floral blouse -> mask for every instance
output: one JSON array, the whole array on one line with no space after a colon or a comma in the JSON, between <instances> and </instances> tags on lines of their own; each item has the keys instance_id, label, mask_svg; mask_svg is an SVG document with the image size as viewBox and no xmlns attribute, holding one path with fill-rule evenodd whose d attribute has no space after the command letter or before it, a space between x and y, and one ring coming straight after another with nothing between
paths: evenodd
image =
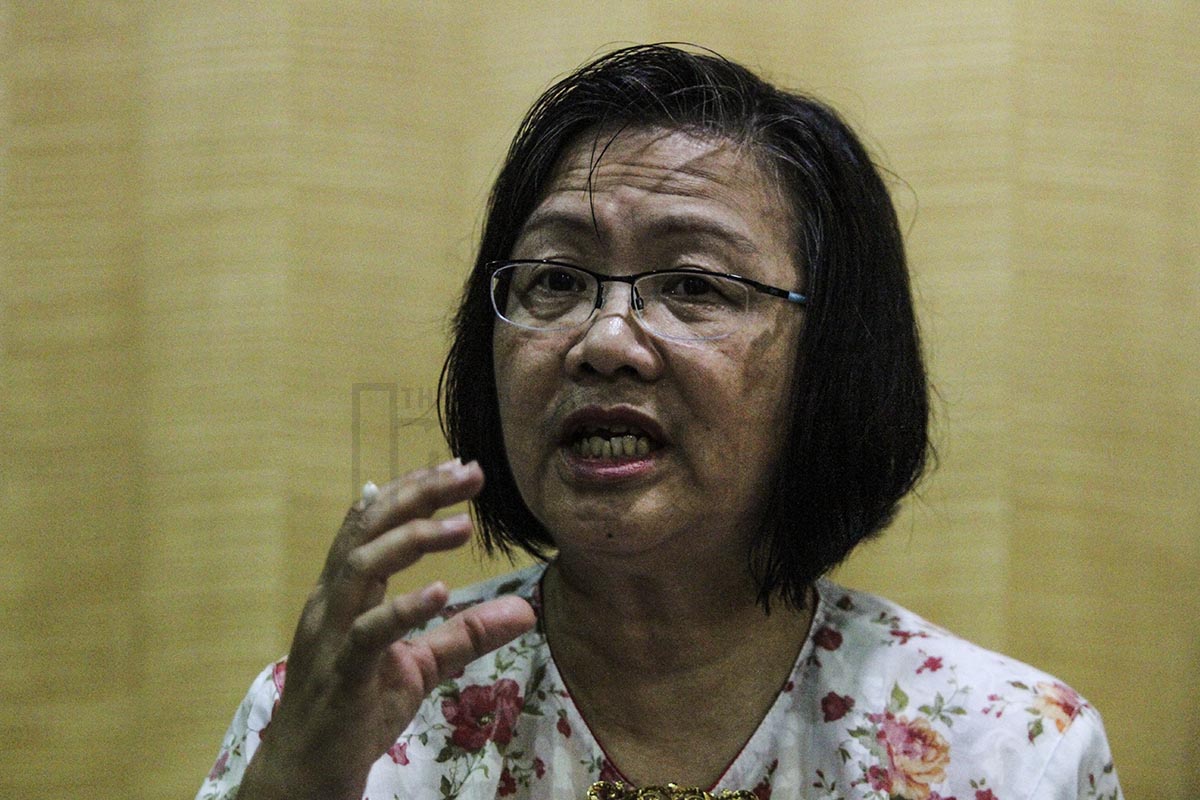
<instances>
[{"instance_id":1,"label":"floral blouse","mask_svg":"<svg viewBox=\"0 0 1200 800\"><path fill-rule=\"evenodd\" d=\"M1100 717L1075 691L1047 674L959 639L889 601L822 581L811 633L776 701L712 790L748 789L761 800L772 797L817 800L1037 800L1089 798L1116 800L1122 797ZM541 632L534 630L469 665L461 675L445 682L424 702L412 723L371 770L364 797L370 800L426 800L503 798L581 800L593 781L623 779L573 704ZM197 800L232 799L248 762L266 731L285 682L285 661L264 669L238 710ZM537 591L543 567L537 566L455 593L440 620L470 604L501 594L516 593L537 605Z\"/></svg>"}]
</instances>

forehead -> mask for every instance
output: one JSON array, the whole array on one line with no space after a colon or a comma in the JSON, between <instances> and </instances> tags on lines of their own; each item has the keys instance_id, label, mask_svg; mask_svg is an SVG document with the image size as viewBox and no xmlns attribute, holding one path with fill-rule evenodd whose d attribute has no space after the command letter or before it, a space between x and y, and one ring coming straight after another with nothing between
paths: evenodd
<instances>
[{"instance_id":1,"label":"forehead","mask_svg":"<svg viewBox=\"0 0 1200 800\"><path fill-rule=\"evenodd\" d=\"M618 233L655 237L675 233L722 236L742 250L787 248L790 252L795 228L793 208L777 181L765 168L752 148L727 139L658 128L638 128L615 133L591 132L576 139L562 154L538 204L521 229L522 240L539 235L575 233L605 238Z\"/></svg>"},{"instance_id":2,"label":"forehead","mask_svg":"<svg viewBox=\"0 0 1200 800\"><path fill-rule=\"evenodd\" d=\"M654 127L642 127L610 131L590 131L578 137L564 149L548 186L548 191L572 188L603 188L630 182L648 189L687 196L708 191L716 184L744 190L758 191L775 187L759 165L750 146L737 143L725 137L703 135L682 130Z\"/></svg>"}]
</instances>

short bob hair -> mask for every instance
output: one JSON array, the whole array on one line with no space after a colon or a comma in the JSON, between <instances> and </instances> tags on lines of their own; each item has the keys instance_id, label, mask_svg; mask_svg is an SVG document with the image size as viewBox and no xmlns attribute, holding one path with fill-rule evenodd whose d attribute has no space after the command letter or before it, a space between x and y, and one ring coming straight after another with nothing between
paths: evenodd
<instances>
[{"instance_id":1,"label":"short bob hair","mask_svg":"<svg viewBox=\"0 0 1200 800\"><path fill-rule=\"evenodd\" d=\"M616 136L626 128L663 128L735 142L747 148L793 203L798 229L795 239L808 301L791 392L792 413L780 462L748 561L764 607L775 597L799 609L813 581L844 559L858 543L885 528L924 470L928 451L928 393L901 234L888 190L860 141L834 111L812 98L778 89L745 68L708 51L657 44L624 48L595 59L553 85L537 100L521 124L490 195L479 251L454 321L453 340L439 383L443 428L453 452L464 460L479 460L487 484L473 504L486 552L523 550L540 559L550 558L554 540L523 502L510 470L502 435L492 352L495 319L489 296L489 262L508 258L525 222L540 201L564 150L582 136Z\"/></svg>"}]
</instances>

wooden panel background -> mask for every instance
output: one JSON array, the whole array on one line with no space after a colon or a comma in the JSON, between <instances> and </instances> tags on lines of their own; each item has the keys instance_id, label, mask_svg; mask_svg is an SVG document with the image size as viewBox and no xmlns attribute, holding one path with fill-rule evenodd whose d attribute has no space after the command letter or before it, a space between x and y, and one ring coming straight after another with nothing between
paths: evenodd
<instances>
[{"instance_id":1,"label":"wooden panel background","mask_svg":"<svg viewBox=\"0 0 1200 800\"><path fill-rule=\"evenodd\" d=\"M617 43L668 39L700 42L831 101L864 131L891 172L906 225L938 399L939 468L888 537L859 553L840 578L888 594L967 636L1050 669L1081 689L1104 713L1128 797L1189 798L1200 779L1200 540L1200 273L1197 254L1200 8L1196 3L956 2L761 3L529 2L55 2L0 3L0 178L3 188L0 329L0 614L0 795L14 798L191 796L250 677L287 647L291 625L358 476L377 478L442 457L431 407L449 310L468 261L488 182L524 108L553 77ZM405 584L445 575L460 583L505 566L445 556L422 565Z\"/></svg>"}]
</instances>

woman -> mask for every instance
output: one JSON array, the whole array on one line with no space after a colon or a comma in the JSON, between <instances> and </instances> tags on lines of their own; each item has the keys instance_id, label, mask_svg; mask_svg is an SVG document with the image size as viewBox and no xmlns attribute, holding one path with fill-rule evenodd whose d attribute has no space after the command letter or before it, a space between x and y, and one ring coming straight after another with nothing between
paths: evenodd
<instances>
[{"instance_id":1,"label":"woman","mask_svg":"<svg viewBox=\"0 0 1200 800\"><path fill-rule=\"evenodd\" d=\"M458 460L399 479L351 508L301 620L288 659L263 672L240 709L200 798L566 797L615 796L625 786L678 785L764 797L1000 798L1121 796L1098 715L1076 694L1049 676L961 641L887 601L838 588L821 577L859 542L883 529L925 465L927 396L900 235L887 191L859 142L833 112L809 99L782 92L722 58L662 46L624 49L587 65L546 92L527 116L494 188L479 256L464 293L443 383L447 432ZM549 562L449 597L441 584L385 600L386 580L426 552L460 546L472 532L466 516L432 520L435 510L470 497L488 550L525 549Z\"/></svg>"}]
</instances>

